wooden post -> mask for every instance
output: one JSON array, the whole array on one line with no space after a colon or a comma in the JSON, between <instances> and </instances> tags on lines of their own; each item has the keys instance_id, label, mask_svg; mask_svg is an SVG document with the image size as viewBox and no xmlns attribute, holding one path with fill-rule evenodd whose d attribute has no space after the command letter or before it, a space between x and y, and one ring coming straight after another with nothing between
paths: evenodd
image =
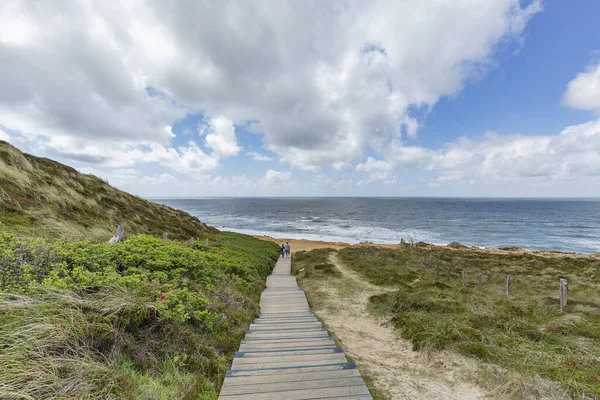
<instances>
[{"instance_id":1,"label":"wooden post","mask_svg":"<svg viewBox=\"0 0 600 400\"><path fill-rule=\"evenodd\" d=\"M466 286L465 271L463 271L465 270L461 271L462 279L462 286Z\"/></svg>"},{"instance_id":2,"label":"wooden post","mask_svg":"<svg viewBox=\"0 0 600 400\"><path fill-rule=\"evenodd\" d=\"M478 288L481 288L482 286L482 274L480 273L478 273Z\"/></svg>"},{"instance_id":3,"label":"wooden post","mask_svg":"<svg viewBox=\"0 0 600 400\"><path fill-rule=\"evenodd\" d=\"M425 260L425 264L427 268L430 268L431 267L433 263L432 264L432 259L431 255Z\"/></svg>"},{"instance_id":4,"label":"wooden post","mask_svg":"<svg viewBox=\"0 0 600 400\"><path fill-rule=\"evenodd\" d=\"M110 244L119 242L123 239L122 238L124 232L124 228L122 225L118 225L116 235L112 237L109 241Z\"/></svg>"},{"instance_id":5,"label":"wooden post","mask_svg":"<svg viewBox=\"0 0 600 400\"><path fill-rule=\"evenodd\" d=\"M510 276L509 274L506 279L506 296L509 296L511 292L510 285L511 287L512 278L511 274Z\"/></svg>"},{"instance_id":6,"label":"wooden post","mask_svg":"<svg viewBox=\"0 0 600 400\"><path fill-rule=\"evenodd\" d=\"M162 239L165 240L167 240L168 236L168 234L166 231L163 235Z\"/></svg>"},{"instance_id":7,"label":"wooden post","mask_svg":"<svg viewBox=\"0 0 600 400\"><path fill-rule=\"evenodd\" d=\"M207 250L209 246L209 240L207 237L205 240L205 246Z\"/></svg>"},{"instance_id":8,"label":"wooden post","mask_svg":"<svg viewBox=\"0 0 600 400\"><path fill-rule=\"evenodd\" d=\"M194 242L194 238L192 236L190 239L190 247L193 247Z\"/></svg>"},{"instance_id":9,"label":"wooden post","mask_svg":"<svg viewBox=\"0 0 600 400\"><path fill-rule=\"evenodd\" d=\"M566 279L561 278L560 281L560 293L559 291L560 297L559 296L560 302L560 309L561 313L564 312L564 308L565 308L567 304L568 288L568 283Z\"/></svg>"}]
</instances>

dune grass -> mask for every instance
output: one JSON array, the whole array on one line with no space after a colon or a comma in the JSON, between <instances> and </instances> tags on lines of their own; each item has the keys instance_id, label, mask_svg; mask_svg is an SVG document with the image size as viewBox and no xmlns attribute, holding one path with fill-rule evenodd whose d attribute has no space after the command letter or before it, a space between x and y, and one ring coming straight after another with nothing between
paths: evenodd
<instances>
[{"instance_id":1,"label":"dune grass","mask_svg":"<svg viewBox=\"0 0 600 400\"><path fill-rule=\"evenodd\" d=\"M32 156L21 152L6 142L0 141L0 231L16 233L25 236L60 238L68 237L72 240L108 240L119 224L124 226L126 235L146 234L161 235L166 231L174 238L202 237L207 234L216 234L216 230L204 224L196 218L184 212L162 205L150 202L112 187L108 183L93 175L83 174L72 168L49 159Z\"/></svg>"},{"instance_id":2,"label":"dune grass","mask_svg":"<svg viewBox=\"0 0 600 400\"><path fill-rule=\"evenodd\" d=\"M243 235L221 233L212 237L209 249L197 241L192 248L189 241L164 240L149 236L131 237L124 242L111 245L105 243L21 239L9 234L0 234L0 270L1 274L0 319L0 399L75 399L215 399L225 374L249 324L259 311L258 303L265 279L278 256L278 246Z\"/></svg>"},{"instance_id":3,"label":"dune grass","mask_svg":"<svg viewBox=\"0 0 600 400\"><path fill-rule=\"evenodd\" d=\"M351 247L338 251L340 259L348 266L361 274L371 283L393 289L388 293L371 297L370 312L388 316L404 337L411 340L415 349L426 351L448 349L481 361L479 380L510 398L535 398L540 396L531 382L546 386L539 391L559 397L586 398L600 398L600 261L599 257L562 254L542 255L518 251L494 252L472 249L408 245L395 250L372 247ZM326 249L295 256L303 262L304 271L318 279L323 274L318 269L328 269L325 254L334 250ZM570 290L566 312L560 313L558 298L560 278L568 279ZM513 276L510 297L505 294L506 275ZM478 273L483 279L479 288ZM328 276L337 276L333 270Z\"/></svg>"}]
</instances>

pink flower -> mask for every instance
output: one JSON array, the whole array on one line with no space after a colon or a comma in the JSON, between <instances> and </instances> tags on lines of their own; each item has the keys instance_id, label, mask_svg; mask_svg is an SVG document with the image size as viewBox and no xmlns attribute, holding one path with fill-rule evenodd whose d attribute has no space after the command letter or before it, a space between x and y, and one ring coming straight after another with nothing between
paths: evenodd
<instances>
[{"instance_id":1,"label":"pink flower","mask_svg":"<svg viewBox=\"0 0 600 400\"><path fill-rule=\"evenodd\" d=\"M76 251L75 247L73 250L74 254Z\"/></svg>"},{"instance_id":2,"label":"pink flower","mask_svg":"<svg viewBox=\"0 0 600 400\"><path fill-rule=\"evenodd\" d=\"M227 300L225 303L226 306L229 306L230 304L229 300L228 302Z\"/></svg>"},{"instance_id":3,"label":"pink flower","mask_svg":"<svg viewBox=\"0 0 600 400\"><path fill-rule=\"evenodd\" d=\"M165 295L164 294L160 296L160 300L163 301L161 300L165 300Z\"/></svg>"}]
</instances>

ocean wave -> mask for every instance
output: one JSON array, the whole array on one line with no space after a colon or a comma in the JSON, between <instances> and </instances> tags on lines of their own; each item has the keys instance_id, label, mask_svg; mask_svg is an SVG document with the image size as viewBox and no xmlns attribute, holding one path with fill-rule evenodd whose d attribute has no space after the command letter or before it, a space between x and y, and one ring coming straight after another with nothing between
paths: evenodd
<instances>
[{"instance_id":1,"label":"ocean wave","mask_svg":"<svg viewBox=\"0 0 600 400\"><path fill-rule=\"evenodd\" d=\"M196 201L173 201L173 206L189 212L204 222L220 229L256 235L267 235L275 237L329 241L339 241L354 244L365 241L381 244L412 240L444 245L455 240L465 245L489 248L506 247L519 247L530 250L551 250L593 253L600 251L600 203L595 207L588 206L583 214L578 203L561 202L554 204L552 210L548 210L548 203L544 203L544 210L531 206L535 203L516 201L511 205L505 200L499 202L492 200L474 203L464 200L432 199L425 201L418 199L391 199L384 202L372 199L282 199L238 199L219 201L211 200ZM460 204L459 208L448 207L448 202Z\"/></svg>"}]
</instances>

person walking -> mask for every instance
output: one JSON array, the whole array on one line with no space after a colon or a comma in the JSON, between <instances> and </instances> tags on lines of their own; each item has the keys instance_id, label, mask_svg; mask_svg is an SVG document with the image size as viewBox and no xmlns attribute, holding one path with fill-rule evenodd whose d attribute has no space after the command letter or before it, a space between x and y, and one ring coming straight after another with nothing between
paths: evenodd
<instances>
[{"instance_id":1,"label":"person walking","mask_svg":"<svg viewBox=\"0 0 600 400\"><path fill-rule=\"evenodd\" d=\"M285 253L287 257L290 257L290 246L289 242L286 242L285 247Z\"/></svg>"},{"instance_id":2,"label":"person walking","mask_svg":"<svg viewBox=\"0 0 600 400\"><path fill-rule=\"evenodd\" d=\"M285 246L286 245L282 244L280 250L281 258L284 258L285 256Z\"/></svg>"}]
</instances>

